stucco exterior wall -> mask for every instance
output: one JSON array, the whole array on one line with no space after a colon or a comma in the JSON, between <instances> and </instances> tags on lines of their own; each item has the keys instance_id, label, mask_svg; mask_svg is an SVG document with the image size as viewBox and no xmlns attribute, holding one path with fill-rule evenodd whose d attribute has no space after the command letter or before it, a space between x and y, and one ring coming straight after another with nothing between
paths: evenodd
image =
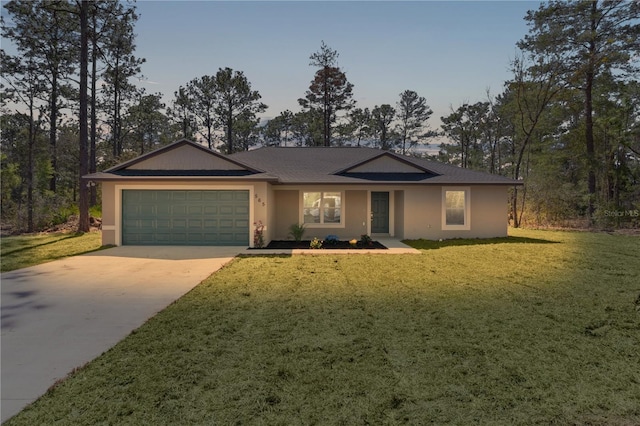
<instances>
[{"instance_id":1,"label":"stucco exterior wall","mask_svg":"<svg viewBox=\"0 0 640 426\"><path fill-rule=\"evenodd\" d=\"M345 195L346 201L346 219L345 228L337 230L333 233L337 235L342 239L347 239L358 238L363 234L367 233L367 215L368 209L367 207L368 199L366 190L347 190Z\"/></svg>"},{"instance_id":2,"label":"stucco exterior wall","mask_svg":"<svg viewBox=\"0 0 640 426\"><path fill-rule=\"evenodd\" d=\"M299 223L299 192L295 190L274 190L274 197L275 203L273 219L274 221L274 231L272 235L272 239L277 240L283 240L287 239L289 232L289 227L293 224Z\"/></svg>"},{"instance_id":3,"label":"stucco exterior wall","mask_svg":"<svg viewBox=\"0 0 640 426\"><path fill-rule=\"evenodd\" d=\"M270 190L266 182L260 182L253 184L253 194L249 195L254 199L249 201L253 206L253 217L250 223L251 236L249 240L251 246L253 243L253 233L255 229L254 223L260 221L265 225L264 232L264 241L266 245L270 240L271 226L270 228L268 218L269 220L268 212L271 201L269 197Z\"/></svg>"},{"instance_id":4,"label":"stucco exterior wall","mask_svg":"<svg viewBox=\"0 0 640 426\"><path fill-rule=\"evenodd\" d=\"M403 213L404 231L404 239L416 239L420 238L433 239L440 238L436 235L440 228L440 220L441 216L440 207L440 200L441 196L440 187L411 187L404 190L404 209Z\"/></svg>"},{"instance_id":5,"label":"stucco exterior wall","mask_svg":"<svg viewBox=\"0 0 640 426\"><path fill-rule=\"evenodd\" d=\"M394 210L395 214L394 219L394 225L395 237L399 239L404 239L404 214L405 208L404 203L405 203L403 190L399 190L394 192Z\"/></svg>"},{"instance_id":6,"label":"stucco exterior wall","mask_svg":"<svg viewBox=\"0 0 640 426\"><path fill-rule=\"evenodd\" d=\"M507 237L508 228L508 187L504 186L480 186L476 187L471 187L471 204L472 208L471 219L471 228L473 232L473 238Z\"/></svg>"},{"instance_id":7,"label":"stucco exterior wall","mask_svg":"<svg viewBox=\"0 0 640 426\"><path fill-rule=\"evenodd\" d=\"M435 240L439 239L464 238L485 238L507 236L507 186L470 186L470 211L470 230L442 230L442 186L409 188L404 191L404 211L402 215L404 219L404 239L417 239L422 238Z\"/></svg>"},{"instance_id":8,"label":"stucco exterior wall","mask_svg":"<svg viewBox=\"0 0 640 426\"><path fill-rule=\"evenodd\" d=\"M102 245L116 245L116 231L115 226L116 222L115 201L115 184L112 182L102 182Z\"/></svg>"},{"instance_id":9,"label":"stucco exterior wall","mask_svg":"<svg viewBox=\"0 0 640 426\"><path fill-rule=\"evenodd\" d=\"M265 245L274 238L276 227L276 205L277 205L275 197L277 193L275 192L272 185L267 185L266 189L267 193L267 218L265 232Z\"/></svg>"}]
</instances>

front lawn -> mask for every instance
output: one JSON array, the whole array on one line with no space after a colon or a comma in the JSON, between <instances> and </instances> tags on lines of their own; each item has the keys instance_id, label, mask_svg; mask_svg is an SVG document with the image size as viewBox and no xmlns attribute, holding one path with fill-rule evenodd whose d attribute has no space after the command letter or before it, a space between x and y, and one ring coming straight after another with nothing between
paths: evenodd
<instances>
[{"instance_id":1,"label":"front lawn","mask_svg":"<svg viewBox=\"0 0 640 426\"><path fill-rule=\"evenodd\" d=\"M57 233L4 237L0 238L0 260L1 272L9 271L39 264L66 257L85 253L101 249L101 232L90 232L85 234L71 233Z\"/></svg>"},{"instance_id":2,"label":"front lawn","mask_svg":"<svg viewBox=\"0 0 640 426\"><path fill-rule=\"evenodd\" d=\"M514 230L514 237L495 241L424 243L421 255L353 255L247 256L235 260L90 364L74 374L12 420L7 425L55 424L332 424L557 424L628 425L640 423L640 310L640 238L602 234Z\"/></svg>"}]
</instances>

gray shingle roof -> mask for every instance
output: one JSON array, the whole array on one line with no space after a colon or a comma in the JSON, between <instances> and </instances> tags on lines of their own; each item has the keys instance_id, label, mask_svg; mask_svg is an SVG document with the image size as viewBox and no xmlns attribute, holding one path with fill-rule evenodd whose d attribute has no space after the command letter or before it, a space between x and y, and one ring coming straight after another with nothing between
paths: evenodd
<instances>
[{"instance_id":1,"label":"gray shingle roof","mask_svg":"<svg viewBox=\"0 0 640 426\"><path fill-rule=\"evenodd\" d=\"M267 147L250 151L235 153L232 158L251 167L261 169L271 175L277 176L281 184L329 184L333 183L354 184L387 183L428 184L438 185L445 184L469 184L512 185L520 183L505 177L466 169L437 162L385 152L373 148L339 147ZM388 155L402 162L411 164L425 171L424 179L419 179L415 173L379 173L366 173L361 176L357 173L349 173L347 169L372 160L382 155Z\"/></svg>"},{"instance_id":2,"label":"gray shingle roof","mask_svg":"<svg viewBox=\"0 0 640 426\"><path fill-rule=\"evenodd\" d=\"M226 156L209 150L205 147L187 140L181 140L174 143L101 172L84 176L84 178L98 181L115 180L164 180L171 179L194 180L231 180L267 181L284 184L389 184L470 185L474 184L493 185L520 185L520 182L501 176L475 171L428 160L405 156L372 148L340 147L267 147ZM241 171L217 170L133 170L128 168L146 159L161 155L171 155L170 151L183 145L192 145L207 154L226 159L241 167ZM388 162L390 158L398 162L402 172L376 171L374 161L383 157ZM358 167L370 163L364 170Z\"/></svg>"}]
</instances>

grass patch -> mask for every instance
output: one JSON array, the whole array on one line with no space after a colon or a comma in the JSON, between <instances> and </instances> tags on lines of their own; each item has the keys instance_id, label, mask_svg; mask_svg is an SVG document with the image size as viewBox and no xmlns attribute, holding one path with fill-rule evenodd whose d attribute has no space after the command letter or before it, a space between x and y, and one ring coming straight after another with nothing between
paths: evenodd
<instances>
[{"instance_id":1,"label":"grass patch","mask_svg":"<svg viewBox=\"0 0 640 426\"><path fill-rule=\"evenodd\" d=\"M0 270L4 272L35 265L70 256L81 254L101 249L101 232L92 232L82 234L74 233L59 233L21 236L1 237L0 242L0 253L1 257Z\"/></svg>"},{"instance_id":2,"label":"grass patch","mask_svg":"<svg viewBox=\"0 0 640 426\"><path fill-rule=\"evenodd\" d=\"M7 424L12 425L49 424L388 424L636 424L640 422L640 372L637 361L640 344L640 314L635 303L640 293L640 246L638 238L600 234L513 230L513 236L528 240L488 244L452 245L414 255L347 255L249 256L236 259L101 356L54 388Z\"/></svg>"}]
</instances>

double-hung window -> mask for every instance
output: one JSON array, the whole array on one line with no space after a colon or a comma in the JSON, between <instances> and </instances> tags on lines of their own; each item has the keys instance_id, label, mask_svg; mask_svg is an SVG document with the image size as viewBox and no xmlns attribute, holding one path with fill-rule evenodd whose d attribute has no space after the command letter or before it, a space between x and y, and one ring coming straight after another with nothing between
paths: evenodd
<instances>
[{"instance_id":1,"label":"double-hung window","mask_svg":"<svg viewBox=\"0 0 640 426\"><path fill-rule=\"evenodd\" d=\"M305 192L302 193L302 202L303 224L309 224L330 225L334 224L338 225L342 223L342 203L343 197L341 192Z\"/></svg>"},{"instance_id":2,"label":"double-hung window","mask_svg":"<svg viewBox=\"0 0 640 426\"><path fill-rule=\"evenodd\" d=\"M469 212L470 190L468 187L445 187L442 191L442 230L470 230L470 210Z\"/></svg>"}]
</instances>

